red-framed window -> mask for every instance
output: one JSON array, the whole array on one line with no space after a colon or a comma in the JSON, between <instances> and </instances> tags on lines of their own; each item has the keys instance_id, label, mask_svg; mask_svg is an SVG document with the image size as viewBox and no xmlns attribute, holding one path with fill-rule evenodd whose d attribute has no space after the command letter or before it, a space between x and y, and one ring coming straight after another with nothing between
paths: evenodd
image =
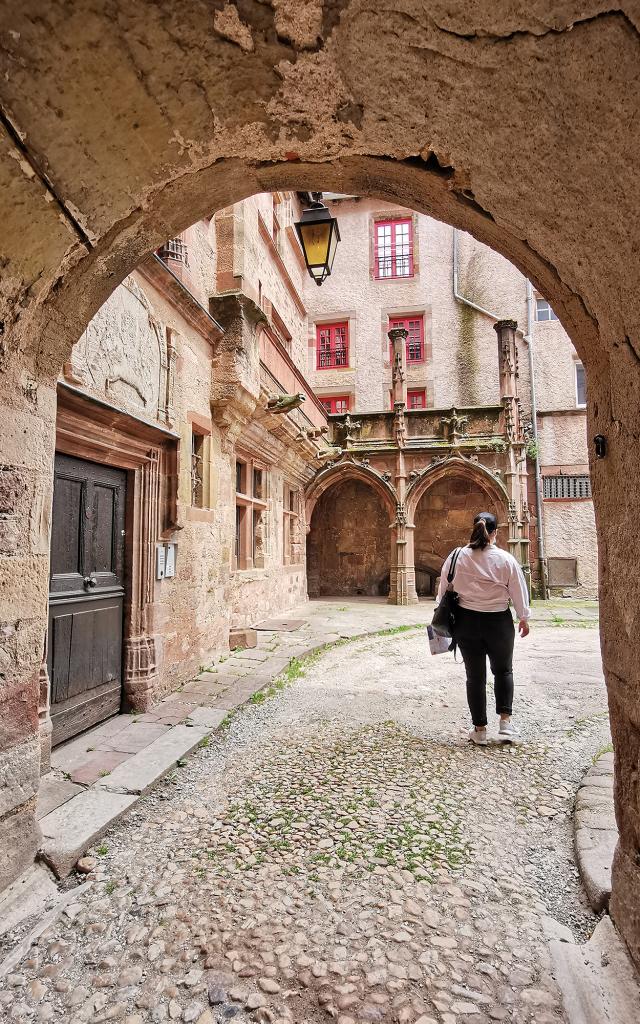
<instances>
[{"instance_id":1,"label":"red-framed window","mask_svg":"<svg viewBox=\"0 0 640 1024\"><path fill-rule=\"evenodd\" d=\"M321 403L328 414L343 414L349 411L350 407L350 395L343 395L341 396L329 396L320 398Z\"/></svg>"},{"instance_id":2,"label":"red-framed window","mask_svg":"<svg viewBox=\"0 0 640 1024\"><path fill-rule=\"evenodd\" d=\"M426 389L408 389L407 394L407 409L427 409L427 402ZM392 412L394 409L393 390L389 390L389 406Z\"/></svg>"},{"instance_id":3,"label":"red-framed window","mask_svg":"<svg viewBox=\"0 0 640 1024\"><path fill-rule=\"evenodd\" d=\"M413 222L411 218L379 221L374 222L375 275L376 279L385 279L408 278L414 276L413 239Z\"/></svg>"},{"instance_id":4,"label":"red-framed window","mask_svg":"<svg viewBox=\"0 0 640 1024\"><path fill-rule=\"evenodd\" d=\"M406 358L407 364L412 364L424 362L425 356L424 331L424 319L421 315L420 317L410 317L390 318L389 323L389 329L396 328L403 328L407 330L406 349ZM393 346L390 344L390 358L393 362Z\"/></svg>"},{"instance_id":5,"label":"red-framed window","mask_svg":"<svg viewBox=\"0 0 640 1024\"><path fill-rule=\"evenodd\" d=\"M409 410L414 409L426 409L426 389L409 389L407 392L407 407Z\"/></svg>"},{"instance_id":6,"label":"red-framed window","mask_svg":"<svg viewBox=\"0 0 640 1024\"><path fill-rule=\"evenodd\" d=\"M317 325L316 334L317 369L347 368L349 364L349 349L348 326L347 322Z\"/></svg>"}]
</instances>

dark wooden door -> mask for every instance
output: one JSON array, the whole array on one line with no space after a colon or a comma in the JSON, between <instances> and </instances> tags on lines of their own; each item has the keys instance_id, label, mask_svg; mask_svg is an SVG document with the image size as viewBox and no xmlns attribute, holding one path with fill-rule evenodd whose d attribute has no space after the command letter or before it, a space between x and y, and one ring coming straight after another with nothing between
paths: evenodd
<instances>
[{"instance_id":1,"label":"dark wooden door","mask_svg":"<svg viewBox=\"0 0 640 1024\"><path fill-rule=\"evenodd\" d=\"M121 705L122 671L124 547L126 475L124 471L63 455L57 455L55 464L49 605L48 668L51 685L51 713L53 725L53 743L58 744L117 712Z\"/></svg>"}]
</instances>

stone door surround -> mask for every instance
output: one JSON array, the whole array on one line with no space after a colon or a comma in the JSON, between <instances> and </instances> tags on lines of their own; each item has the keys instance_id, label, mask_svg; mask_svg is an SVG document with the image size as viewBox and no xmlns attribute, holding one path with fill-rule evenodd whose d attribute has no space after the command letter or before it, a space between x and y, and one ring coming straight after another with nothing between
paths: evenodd
<instances>
[{"instance_id":1,"label":"stone door surround","mask_svg":"<svg viewBox=\"0 0 640 1024\"><path fill-rule=\"evenodd\" d=\"M125 556L126 562L123 689L126 704L133 710L144 711L150 704L158 674L156 639L154 634L153 607L155 592L155 546L158 541L167 537L178 527L177 474L180 435L127 414L60 381L58 385L58 405L56 429L56 451L129 471L125 534ZM41 709L41 721L48 719L49 686L47 686L46 703Z\"/></svg>"}]
</instances>

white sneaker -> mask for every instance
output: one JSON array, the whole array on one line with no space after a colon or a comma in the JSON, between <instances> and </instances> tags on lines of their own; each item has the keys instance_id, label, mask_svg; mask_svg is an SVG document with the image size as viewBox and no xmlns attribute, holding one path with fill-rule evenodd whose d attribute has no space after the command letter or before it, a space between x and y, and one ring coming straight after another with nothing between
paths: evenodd
<instances>
[{"instance_id":1,"label":"white sneaker","mask_svg":"<svg viewBox=\"0 0 640 1024\"><path fill-rule=\"evenodd\" d=\"M498 740L502 742L514 742L516 739L518 734L516 729L513 724L511 719L506 720L500 720L498 735Z\"/></svg>"},{"instance_id":2,"label":"white sneaker","mask_svg":"<svg viewBox=\"0 0 640 1024\"><path fill-rule=\"evenodd\" d=\"M469 731L469 740L477 745L486 746L488 742L487 739L487 732L485 727L477 729L475 727Z\"/></svg>"}]
</instances>

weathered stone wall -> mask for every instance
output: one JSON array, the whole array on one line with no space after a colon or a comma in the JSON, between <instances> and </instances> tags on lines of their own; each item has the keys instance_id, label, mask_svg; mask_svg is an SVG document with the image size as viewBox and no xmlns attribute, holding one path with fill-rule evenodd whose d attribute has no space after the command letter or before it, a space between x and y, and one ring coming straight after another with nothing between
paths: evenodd
<instances>
[{"instance_id":1,"label":"weathered stone wall","mask_svg":"<svg viewBox=\"0 0 640 1024\"><path fill-rule=\"evenodd\" d=\"M150 632L155 639L158 679L154 695L169 690L192 676L209 653L227 649L230 627L251 623L285 609L305 598L306 588L304 557L298 565L283 566L282 532L284 483L300 489L303 479L273 463L274 446L295 465L295 457L260 424L252 424L250 449L266 466L267 509L265 513L264 565L247 571L233 569L235 526L235 447L228 444L227 432L211 419L211 379L212 343L187 322L167 296L135 272L117 289L93 319L71 353L70 370L77 387L127 412L166 427L161 399L162 340L169 328L177 355L171 404L174 428L180 433L178 472L179 529L167 538L177 543L176 578L153 582L154 598L148 610ZM189 283L200 302L214 283L214 268L207 224L200 223L184 234L189 246ZM192 421L208 429L205 508L193 506L190 452Z\"/></svg>"},{"instance_id":2,"label":"weathered stone wall","mask_svg":"<svg viewBox=\"0 0 640 1024\"><path fill-rule=\"evenodd\" d=\"M282 340L281 320L291 337L285 346L297 366L306 374L307 356L307 319L303 299L304 262L300 248L292 233L293 214L299 209L297 199L292 193L259 193L216 215L214 220L217 235L218 263L217 294L239 289L260 306L271 325ZM275 235L274 214L280 225L279 233Z\"/></svg>"},{"instance_id":3,"label":"weathered stone wall","mask_svg":"<svg viewBox=\"0 0 640 1024\"><path fill-rule=\"evenodd\" d=\"M375 411L389 408L391 373L388 333L390 317L414 314L425 318L426 361L407 368L408 388L426 388L428 403L437 407L494 403L499 398L497 350L492 318L478 313L455 299L453 292L453 229L446 224L404 208L363 197L327 201L339 223L341 239L331 277L318 289L309 279L305 286L305 299L310 314L309 376L319 394L351 394L354 411ZM459 291L471 300L496 313L496 318L513 318L526 325L526 283L522 274L503 257L461 231L458 235ZM412 278L376 280L373 265L373 232L376 218L412 217L414 233L414 274ZM316 324L343 320L349 322L350 356L348 369L316 370ZM525 405L528 392L528 368L524 343L520 342L522 391Z\"/></svg>"},{"instance_id":4,"label":"weathered stone wall","mask_svg":"<svg viewBox=\"0 0 640 1024\"><path fill-rule=\"evenodd\" d=\"M41 761L40 729L49 729L40 671L44 655L44 626L47 616L50 513L52 496L52 452L55 427L56 396L54 382L40 382L37 390L31 388L36 374L23 365L3 375L2 422L2 464L0 471L0 703L2 710L0 717L0 891L33 859L41 835L34 818Z\"/></svg>"},{"instance_id":5,"label":"weathered stone wall","mask_svg":"<svg viewBox=\"0 0 640 1024\"><path fill-rule=\"evenodd\" d=\"M334 485L321 496L316 505L311 520L311 527L307 542L309 596L344 595L360 595L375 596L388 593L391 554L390 543L389 516L373 489L365 484L353 479Z\"/></svg>"},{"instance_id":6,"label":"weathered stone wall","mask_svg":"<svg viewBox=\"0 0 640 1024\"><path fill-rule=\"evenodd\" d=\"M472 479L458 475L450 475L438 481L428 488L418 503L414 517L415 526L414 543L416 573L432 574L434 580L439 576L442 565L448 554L457 547L467 545L471 533L473 517L480 511L493 512L502 523L505 509L500 509ZM498 530L498 544L506 548L506 529Z\"/></svg>"},{"instance_id":7,"label":"weathered stone wall","mask_svg":"<svg viewBox=\"0 0 640 1024\"><path fill-rule=\"evenodd\" d=\"M587 500L564 501L554 500L544 502L546 557L576 558L578 586L563 588L560 592L569 597L580 598L592 598L597 596L598 578L597 550L593 503Z\"/></svg>"},{"instance_id":8,"label":"weathered stone wall","mask_svg":"<svg viewBox=\"0 0 640 1024\"><path fill-rule=\"evenodd\" d=\"M639 798L640 716L636 580L627 567L639 562L637 442L640 413L640 294L635 243L640 231L638 138L631 129L640 108L637 7L627 2L612 10L570 2L522 6L466 2L374 5L357 0L322 6L315 2L243 5L239 24L221 24L199 0L170 1L96 4L4 0L0 79L4 116L0 139L0 190L3 218L0 293L3 463L35 491L50 482L54 443L53 382L80 334L117 284L153 249L209 212L264 190L298 188L375 195L453 224L500 251L552 302L589 373L589 436L602 433L609 441L605 460L590 458L599 536L602 643L616 754L616 807L621 838L614 868L612 912L636 960L640 964L640 825ZM2 555L3 627L19 636L7 646L9 688L34 707L45 624L47 573L47 502L40 515L20 513L15 521L14 551ZM20 812L25 828L33 827L29 809Z\"/></svg>"}]
</instances>

